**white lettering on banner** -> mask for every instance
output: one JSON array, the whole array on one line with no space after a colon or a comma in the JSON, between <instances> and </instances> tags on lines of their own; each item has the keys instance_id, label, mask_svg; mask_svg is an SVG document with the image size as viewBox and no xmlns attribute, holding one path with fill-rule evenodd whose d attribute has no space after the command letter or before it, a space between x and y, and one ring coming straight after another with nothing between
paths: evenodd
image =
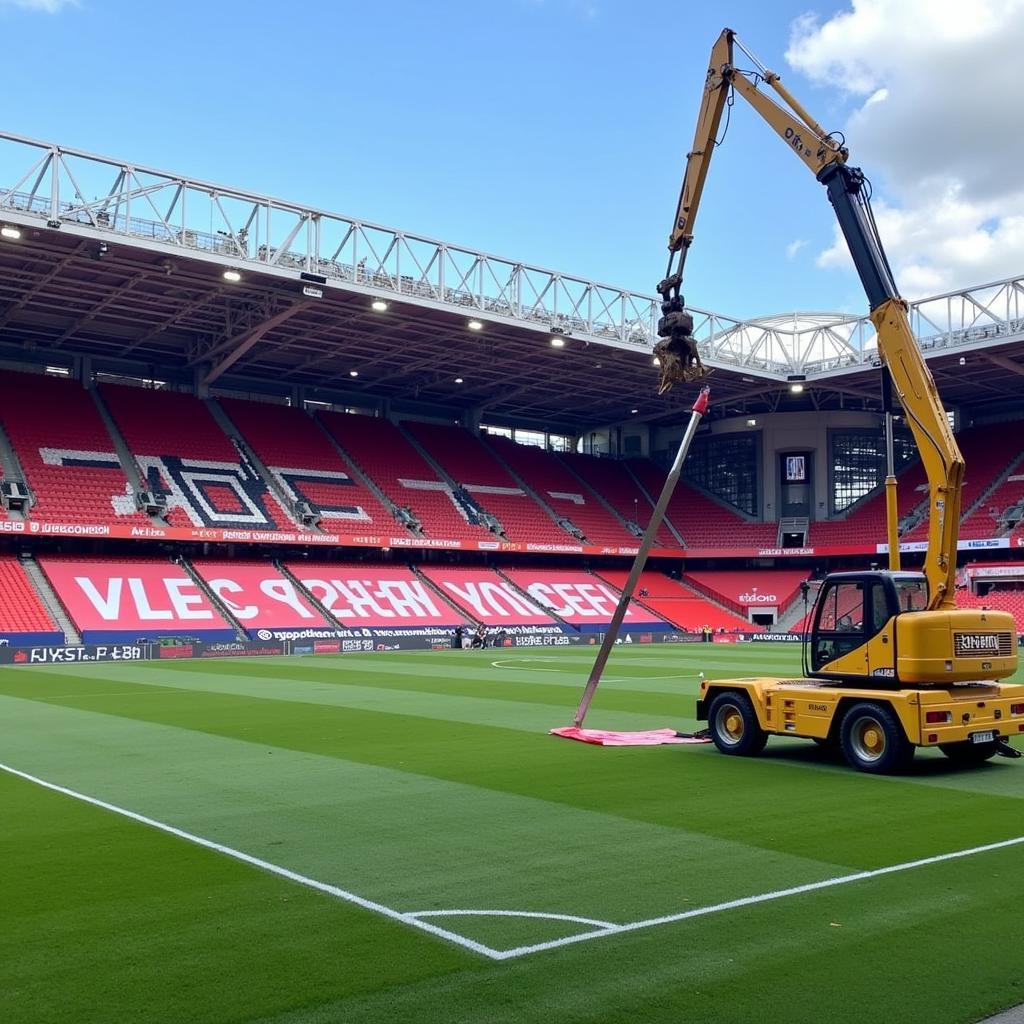
<instances>
[{"instance_id":1,"label":"white lettering on banner","mask_svg":"<svg viewBox=\"0 0 1024 1024\"><path fill-rule=\"evenodd\" d=\"M999 538L959 539L957 546L958 550L968 550L1006 548L1010 547L1010 538L1006 537ZM918 541L914 542L900 541L900 552L923 552L927 550L928 541ZM888 554L888 543L878 543L876 547L876 554Z\"/></svg>"},{"instance_id":2,"label":"white lettering on banner","mask_svg":"<svg viewBox=\"0 0 1024 1024\"><path fill-rule=\"evenodd\" d=\"M161 581L171 608L154 607L146 591L143 579L136 577L110 577L106 583L106 594L102 594L90 577L76 576L75 581L103 620L109 622L116 622L121 616L121 604L125 583L134 603L139 619L143 621L165 621L177 618L187 620L208 620L214 618L211 609L193 606L203 604L203 597L199 592L187 593L182 592L196 586L192 580L185 578L165 578Z\"/></svg>"},{"instance_id":3,"label":"white lettering on banner","mask_svg":"<svg viewBox=\"0 0 1024 1024\"><path fill-rule=\"evenodd\" d=\"M208 582L210 587L220 600L226 605L233 616L241 621L248 621L258 615L259 609L254 605L241 605L237 603L228 595L241 593L243 589L237 582L229 579L213 579Z\"/></svg>"},{"instance_id":4,"label":"white lettering on banner","mask_svg":"<svg viewBox=\"0 0 1024 1024\"><path fill-rule=\"evenodd\" d=\"M377 580L377 590L371 591L375 581L354 579L345 581L335 578L330 581L304 577L302 581L332 613L343 619L347 617L368 619L375 616L387 619L404 618L438 617L438 610L419 581L396 580ZM338 602L343 600L345 607Z\"/></svg>"},{"instance_id":5,"label":"white lettering on banner","mask_svg":"<svg viewBox=\"0 0 1024 1024\"><path fill-rule=\"evenodd\" d=\"M118 618L123 580L118 577L113 577L108 580L106 598L100 594L92 580L87 577L77 576L75 581L104 621L114 621Z\"/></svg>"},{"instance_id":6,"label":"white lettering on banner","mask_svg":"<svg viewBox=\"0 0 1024 1024\"><path fill-rule=\"evenodd\" d=\"M389 600L401 618L410 617L417 618L425 616L437 617L438 609L426 592L421 581L380 581L380 593Z\"/></svg>"},{"instance_id":7,"label":"white lettering on banner","mask_svg":"<svg viewBox=\"0 0 1024 1024\"><path fill-rule=\"evenodd\" d=\"M541 610L510 589L507 584L485 580L478 582L467 581L464 588L451 581L444 581L443 586L472 607L479 617L502 616L518 614L535 615L544 614Z\"/></svg>"},{"instance_id":8,"label":"white lettering on banner","mask_svg":"<svg viewBox=\"0 0 1024 1024\"><path fill-rule=\"evenodd\" d=\"M130 576L127 580L129 590L134 600L140 619L145 620L168 620L173 618L173 613L168 609L154 609L150 606L143 582L140 578Z\"/></svg>"},{"instance_id":9,"label":"white lettering on banner","mask_svg":"<svg viewBox=\"0 0 1024 1024\"><path fill-rule=\"evenodd\" d=\"M205 601L202 593L196 590L194 581L188 578L170 578L163 581L174 612L180 620L207 620L213 618L213 614L210 609L201 607ZM192 593L182 593L187 589L192 589ZM172 613L168 613L168 617L173 617Z\"/></svg>"},{"instance_id":10,"label":"white lettering on banner","mask_svg":"<svg viewBox=\"0 0 1024 1024\"><path fill-rule=\"evenodd\" d=\"M285 579L266 578L260 581L260 590L267 596L274 600L287 605L291 608L303 619L317 618L301 601L293 583Z\"/></svg>"},{"instance_id":11,"label":"white lettering on banner","mask_svg":"<svg viewBox=\"0 0 1024 1024\"><path fill-rule=\"evenodd\" d=\"M605 620L610 620L619 599L604 585L587 583L558 583L548 584L538 581L527 586L527 592L543 606L563 618L575 616ZM632 607L628 607L626 617L636 617ZM563 601L560 606L556 599Z\"/></svg>"}]
</instances>

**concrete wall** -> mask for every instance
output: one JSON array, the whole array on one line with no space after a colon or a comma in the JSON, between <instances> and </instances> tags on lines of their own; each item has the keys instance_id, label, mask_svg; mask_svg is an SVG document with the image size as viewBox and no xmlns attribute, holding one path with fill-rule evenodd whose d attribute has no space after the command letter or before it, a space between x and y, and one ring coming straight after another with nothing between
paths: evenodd
<instances>
[{"instance_id":1,"label":"concrete wall","mask_svg":"<svg viewBox=\"0 0 1024 1024\"><path fill-rule=\"evenodd\" d=\"M823 412L807 411L801 412L754 415L756 426L748 426L746 416L711 422L709 432L701 432L700 437L730 433L759 433L761 437L761 464L759 468L759 488L762 516L767 521L778 519L778 487L777 456L781 451L812 451L813 506L814 518L826 518L830 513L831 474L829 436L831 431L855 428L877 431L880 426L880 415L873 413L850 411ZM685 427L679 426L657 430L651 444L654 451L675 450Z\"/></svg>"}]
</instances>

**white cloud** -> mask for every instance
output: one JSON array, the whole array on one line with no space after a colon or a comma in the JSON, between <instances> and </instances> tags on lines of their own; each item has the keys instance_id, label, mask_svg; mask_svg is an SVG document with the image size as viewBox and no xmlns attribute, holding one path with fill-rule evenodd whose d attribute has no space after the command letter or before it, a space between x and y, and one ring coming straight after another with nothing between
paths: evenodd
<instances>
[{"instance_id":1,"label":"white cloud","mask_svg":"<svg viewBox=\"0 0 1024 1024\"><path fill-rule=\"evenodd\" d=\"M797 239L787 245L785 251L787 259L791 260L795 258L799 251L805 247L809 243L804 239Z\"/></svg>"},{"instance_id":2,"label":"white cloud","mask_svg":"<svg viewBox=\"0 0 1024 1024\"><path fill-rule=\"evenodd\" d=\"M876 185L875 209L882 237L902 290L911 297L1024 273L1024 131L1020 131L1020 54L1024 49L1024 0L851 0L852 8L821 23L811 14L795 21L786 60L817 83L841 89L856 106L845 127L853 164L861 166ZM819 265L832 266L849 262L844 243L837 233L834 245L819 256Z\"/></svg>"},{"instance_id":3,"label":"white cloud","mask_svg":"<svg viewBox=\"0 0 1024 1024\"><path fill-rule=\"evenodd\" d=\"M77 6L79 0L0 0L0 10L10 8L54 14L59 13L63 8Z\"/></svg>"}]
</instances>

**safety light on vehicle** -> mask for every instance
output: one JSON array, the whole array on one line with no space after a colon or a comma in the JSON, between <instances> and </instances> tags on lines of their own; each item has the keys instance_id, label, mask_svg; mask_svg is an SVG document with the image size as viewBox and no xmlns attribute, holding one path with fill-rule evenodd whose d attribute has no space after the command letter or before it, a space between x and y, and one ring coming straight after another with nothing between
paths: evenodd
<instances>
[{"instance_id":1,"label":"safety light on vehicle","mask_svg":"<svg viewBox=\"0 0 1024 1024\"><path fill-rule=\"evenodd\" d=\"M1012 715L1020 715L1024 714L1024 703L1016 703L1010 705L1010 711Z\"/></svg>"},{"instance_id":2,"label":"safety light on vehicle","mask_svg":"<svg viewBox=\"0 0 1024 1024\"><path fill-rule=\"evenodd\" d=\"M942 711L930 711L926 712L926 724L949 724L952 720L952 712L948 710Z\"/></svg>"}]
</instances>

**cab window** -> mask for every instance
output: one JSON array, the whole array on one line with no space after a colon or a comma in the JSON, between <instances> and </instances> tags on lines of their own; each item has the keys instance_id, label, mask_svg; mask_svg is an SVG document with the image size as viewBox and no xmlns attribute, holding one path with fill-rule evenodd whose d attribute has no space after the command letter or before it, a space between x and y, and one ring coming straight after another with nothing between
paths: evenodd
<instances>
[{"instance_id":1,"label":"cab window","mask_svg":"<svg viewBox=\"0 0 1024 1024\"><path fill-rule=\"evenodd\" d=\"M811 665L813 672L826 668L827 664L864 644L864 592L862 582L837 582L829 586L822 596L811 652Z\"/></svg>"},{"instance_id":2,"label":"cab window","mask_svg":"<svg viewBox=\"0 0 1024 1024\"><path fill-rule=\"evenodd\" d=\"M896 588L900 613L926 610L928 605L927 580L902 579L896 581Z\"/></svg>"},{"instance_id":3,"label":"cab window","mask_svg":"<svg viewBox=\"0 0 1024 1024\"><path fill-rule=\"evenodd\" d=\"M862 584L858 582L836 584L826 595L818 625L819 631L846 633L859 632L863 630L863 595Z\"/></svg>"}]
</instances>

